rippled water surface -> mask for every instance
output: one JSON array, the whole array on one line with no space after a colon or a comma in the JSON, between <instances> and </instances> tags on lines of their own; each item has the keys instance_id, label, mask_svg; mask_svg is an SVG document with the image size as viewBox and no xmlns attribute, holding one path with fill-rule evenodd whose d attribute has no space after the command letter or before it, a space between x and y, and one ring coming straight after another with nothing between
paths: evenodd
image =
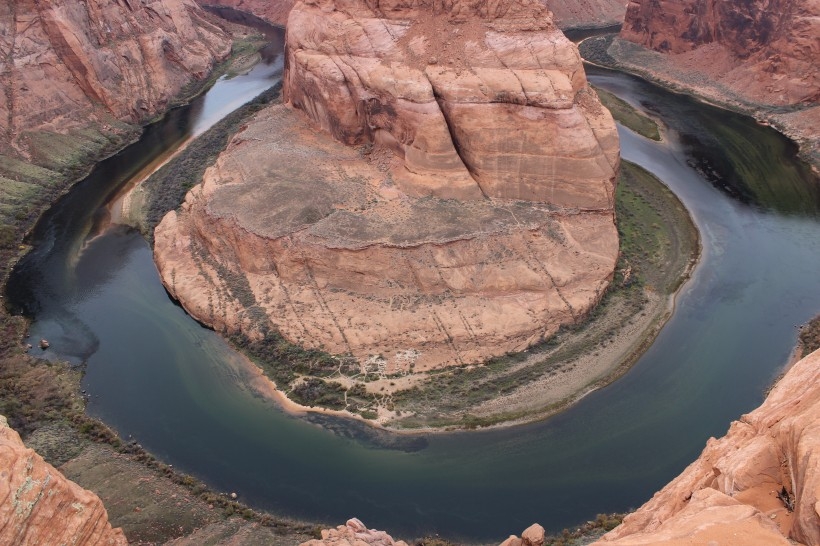
<instances>
[{"instance_id":1,"label":"rippled water surface","mask_svg":"<svg viewBox=\"0 0 820 546\"><path fill-rule=\"evenodd\" d=\"M820 292L816 287L820 261L817 183L794 158L791 145L774 132L745 118L703 106L617 73L594 71L591 80L665 120L670 138L660 145L621 129L623 157L646 167L665 181L688 206L703 235L704 259L680 295L676 313L649 351L623 379L587 397L570 410L545 422L503 430L430 436L391 443L345 421L324 420L323 426L288 416L250 390L248 369L217 335L199 326L168 298L159 281L148 246L137 233L117 225L90 239L99 209L124 179L157 152L195 132L205 111L221 112L228 99L246 91L251 96L272 82L278 72L272 64L262 78L238 79L206 96L204 104L178 110L147 132L141 143L106 162L46 214L31 237L36 249L18 266L7 291L12 304L33 316L32 337L47 337L53 345L45 354L87 364L84 386L91 395L88 411L126 435L131 435L159 457L225 491L237 491L243 501L285 514L337 524L355 515L371 526L409 537L435 532L451 538L498 540L536 521L555 531L597 515L639 506L697 455L710 435L723 435L730 421L759 404L768 385L786 360L796 340L796 327L820 311Z\"/></svg>"}]
</instances>

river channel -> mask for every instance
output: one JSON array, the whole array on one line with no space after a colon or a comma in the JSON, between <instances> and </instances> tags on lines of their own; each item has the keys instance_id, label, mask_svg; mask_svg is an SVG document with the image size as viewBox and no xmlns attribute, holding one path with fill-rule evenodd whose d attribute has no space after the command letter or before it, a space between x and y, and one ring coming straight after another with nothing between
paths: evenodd
<instances>
[{"instance_id":1,"label":"river channel","mask_svg":"<svg viewBox=\"0 0 820 546\"><path fill-rule=\"evenodd\" d=\"M116 225L101 229L106 203L135 172L217 119L228 101L248 100L281 75L281 56L245 75L218 83L208 94L147 129L141 141L101 164L44 215L29 238L34 249L16 268L6 292L13 308L32 317L31 336L50 340L49 350L31 349L38 356L66 359L86 367L83 387L89 394L88 412L139 443L161 459L223 491L236 491L243 502L279 513L336 525L355 515L371 526L409 537L435 533L458 540L497 541L538 521L553 532L592 518L597 514L638 507L697 456L709 436L724 434L730 422L758 405L795 345L798 326L820 311L820 217L820 189L806 168L794 159L794 147L775 132L749 119L705 106L620 73L591 69L590 80L662 120L668 128L665 141L658 144L619 127L623 157L644 166L668 184L690 210L702 234L703 258L678 298L676 311L651 348L621 380L589 395L567 411L540 423L493 431L431 435L388 448L357 425L336 420L322 426L285 414L273 403L255 394L246 365L216 334L200 326L170 300L159 280L148 244L135 230Z\"/></svg>"}]
</instances>

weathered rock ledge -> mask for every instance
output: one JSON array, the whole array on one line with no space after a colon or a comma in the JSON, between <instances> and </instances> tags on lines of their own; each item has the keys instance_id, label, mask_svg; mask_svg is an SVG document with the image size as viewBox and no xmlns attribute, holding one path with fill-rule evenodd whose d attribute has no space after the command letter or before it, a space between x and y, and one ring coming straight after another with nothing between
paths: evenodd
<instances>
[{"instance_id":1,"label":"weathered rock ledge","mask_svg":"<svg viewBox=\"0 0 820 546\"><path fill-rule=\"evenodd\" d=\"M22 545L26 544L39 545L76 544L87 546L111 546L128 544L121 529L112 529L105 509L97 496L67 479L32 450L25 447L17 433L8 426L5 417L0 416L0 543Z\"/></svg>"},{"instance_id":2,"label":"weathered rock ledge","mask_svg":"<svg viewBox=\"0 0 820 546\"><path fill-rule=\"evenodd\" d=\"M285 94L298 111L277 105L257 116L233 141L177 213L170 213L156 229L155 257L165 284L193 316L223 331L242 331L254 337L271 324L294 342L356 357L365 371L393 373L471 363L526 347L553 334L561 325L577 322L597 303L613 274L618 248L613 208L618 142L613 120L588 87L576 48L553 25L546 10L523 1L500 7L492 3L454 4L443 14L424 2L411 9L383 2L374 10L363 2L303 2L290 13Z\"/></svg>"},{"instance_id":3,"label":"weathered rock ledge","mask_svg":"<svg viewBox=\"0 0 820 546\"><path fill-rule=\"evenodd\" d=\"M140 2L113 2L105 0L58 0L46 2L16 0L0 5L0 110L0 154L55 169L70 168L77 157L105 145L106 140L128 130L122 123L137 124L167 110L173 100L190 81L207 77L216 61L230 54L231 40L192 0L147 0Z\"/></svg>"},{"instance_id":4,"label":"weathered rock ledge","mask_svg":"<svg viewBox=\"0 0 820 546\"><path fill-rule=\"evenodd\" d=\"M773 124L786 135L801 144L804 154L816 167L820 169L820 135L817 130L820 118L820 4L812 0L777 0L773 2L667 0L659 2L633 1L629 3L620 37L614 41L608 53L624 68L644 74L671 86L741 110Z\"/></svg>"}]
</instances>

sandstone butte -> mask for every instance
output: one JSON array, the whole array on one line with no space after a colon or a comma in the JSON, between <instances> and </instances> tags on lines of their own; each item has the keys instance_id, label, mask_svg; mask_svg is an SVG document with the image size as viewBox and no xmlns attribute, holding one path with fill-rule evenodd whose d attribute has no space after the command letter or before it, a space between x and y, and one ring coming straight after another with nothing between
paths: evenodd
<instances>
[{"instance_id":1,"label":"sandstone butte","mask_svg":"<svg viewBox=\"0 0 820 546\"><path fill-rule=\"evenodd\" d=\"M719 439L710 439L700 457L642 507L626 517L621 525L593 544L599 546L708 545L755 546L820 545L820 349L796 363L775 386L761 406L732 424L727 434ZM404 545L380 531L369 531L355 518L344 526L322 532L322 539L307 542L302 546ZM524 531L521 538L512 535L501 546L542 546L545 530L536 524ZM784 487L794 510L789 511L779 496Z\"/></svg>"},{"instance_id":2,"label":"sandstone butte","mask_svg":"<svg viewBox=\"0 0 820 546\"><path fill-rule=\"evenodd\" d=\"M296 3L288 22L284 95L288 104L265 109L237 134L178 211L169 213L155 231L155 258L165 286L193 316L223 332L243 331L253 338L270 325L301 345L354 356L369 371L395 373L477 362L529 346L582 319L599 300L612 277L618 253L613 203L620 148L614 122L588 85L577 49L552 23L549 12L536 2L379 2L322 0Z\"/></svg>"},{"instance_id":3,"label":"sandstone butte","mask_svg":"<svg viewBox=\"0 0 820 546\"><path fill-rule=\"evenodd\" d=\"M561 29L576 28L597 28L616 25L623 23L626 6L622 0L576 0L572 2L567 2L559 0L552 0L543 3L552 11L556 25ZM296 0L196 0L202 5L215 5L229 7L250 13L277 25L284 26L287 22L288 15Z\"/></svg>"},{"instance_id":4,"label":"sandstone butte","mask_svg":"<svg viewBox=\"0 0 820 546\"><path fill-rule=\"evenodd\" d=\"M667 60L681 70L700 73L748 101L775 106L817 103L820 99L820 3L815 0L775 0L767 2L759 0L662 0L658 1L634 0L629 2L620 37L651 49L669 54Z\"/></svg>"},{"instance_id":5,"label":"sandstone butte","mask_svg":"<svg viewBox=\"0 0 820 546\"><path fill-rule=\"evenodd\" d=\"M209 75L216 61L230 54L231 40L192 0L150 0L113 2L109 0L13 0L0 2L0 101L0 154L36 164L51 163L67 149L93 147L99 140L128 130L121 122L140 123L167 110L174 98L193 79L203 79Z\"/></svg>"},{"instance_id":6,"label":"sandstone butte","mask_svg":"<svg viewBox=\"0 0 820 546\"><path fill-rule=\"evenodd\" d=\"M121 529L113 529L109 523L107 513L100 499L93 493L70 481L32 450L25 447L16 431L9 427L5 418L0 415L0 545L56 545L119 546L128 544Z\"/></svg>"}]
</instances>

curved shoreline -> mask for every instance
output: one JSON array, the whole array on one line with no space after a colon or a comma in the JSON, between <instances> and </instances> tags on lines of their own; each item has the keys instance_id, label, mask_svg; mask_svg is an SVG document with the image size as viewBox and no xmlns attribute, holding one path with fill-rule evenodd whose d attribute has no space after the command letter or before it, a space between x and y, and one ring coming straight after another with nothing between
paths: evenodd
<instances>
[{"instance_id":1,"label":"curved shoreline","mask_svg":"<svg viewBox=\"0 0 820 546\"><path fill-rule=\"evenodd\" d=\"M558 366L573 366L560 374L561 378L568 377L568 385L558 386L559 395L549 398L542 395L535 404L525 405L512 414L489 410L482 416L492 422L485 425L462 424L452 422L439 426L402 427L393 425L386 419L368 419L351 411L303 405L293 400L268 377L263 369L238 347L233 348L243 357L245 376L249 379L248 384L256 393L274 402L287 414L299 416L314 413L358 421L381 430L400 435L423 435L475 429L485 430L523 425L546 419L568 409L589 394L610 384L626 374L651 345L674 314L678 296L687 285L702 255L702 242L699 230L691 214L673 193L660 181L653 177L686 213L688 225L680 231L694 234L694 252L690 254L680 274L674 276L674 290L664 297L656 293L631 316L638 323L623 326L605 346L594 345L570 361L560 361ZM581 332L569 332L558 346L542 351L531 349L534 353L527 361L542 361L566 345L585 341L586 329L607 324L607 317L597 322L598 317L592 317L575 328ZM554 376L545 374L533 383L525 385L511 394L493 398L477 405L489 407L513 404L530 398L527 390L533 388L542 394L547 388L542 384ZM603 312L617 316L625 301L620 301ZM430 372L429 377L434 378L439 374L448 374L449 370ZM595 367L591 372L584 362ZM645 318L639 321L643 312Z\"/></svg>"}]
</instances>

